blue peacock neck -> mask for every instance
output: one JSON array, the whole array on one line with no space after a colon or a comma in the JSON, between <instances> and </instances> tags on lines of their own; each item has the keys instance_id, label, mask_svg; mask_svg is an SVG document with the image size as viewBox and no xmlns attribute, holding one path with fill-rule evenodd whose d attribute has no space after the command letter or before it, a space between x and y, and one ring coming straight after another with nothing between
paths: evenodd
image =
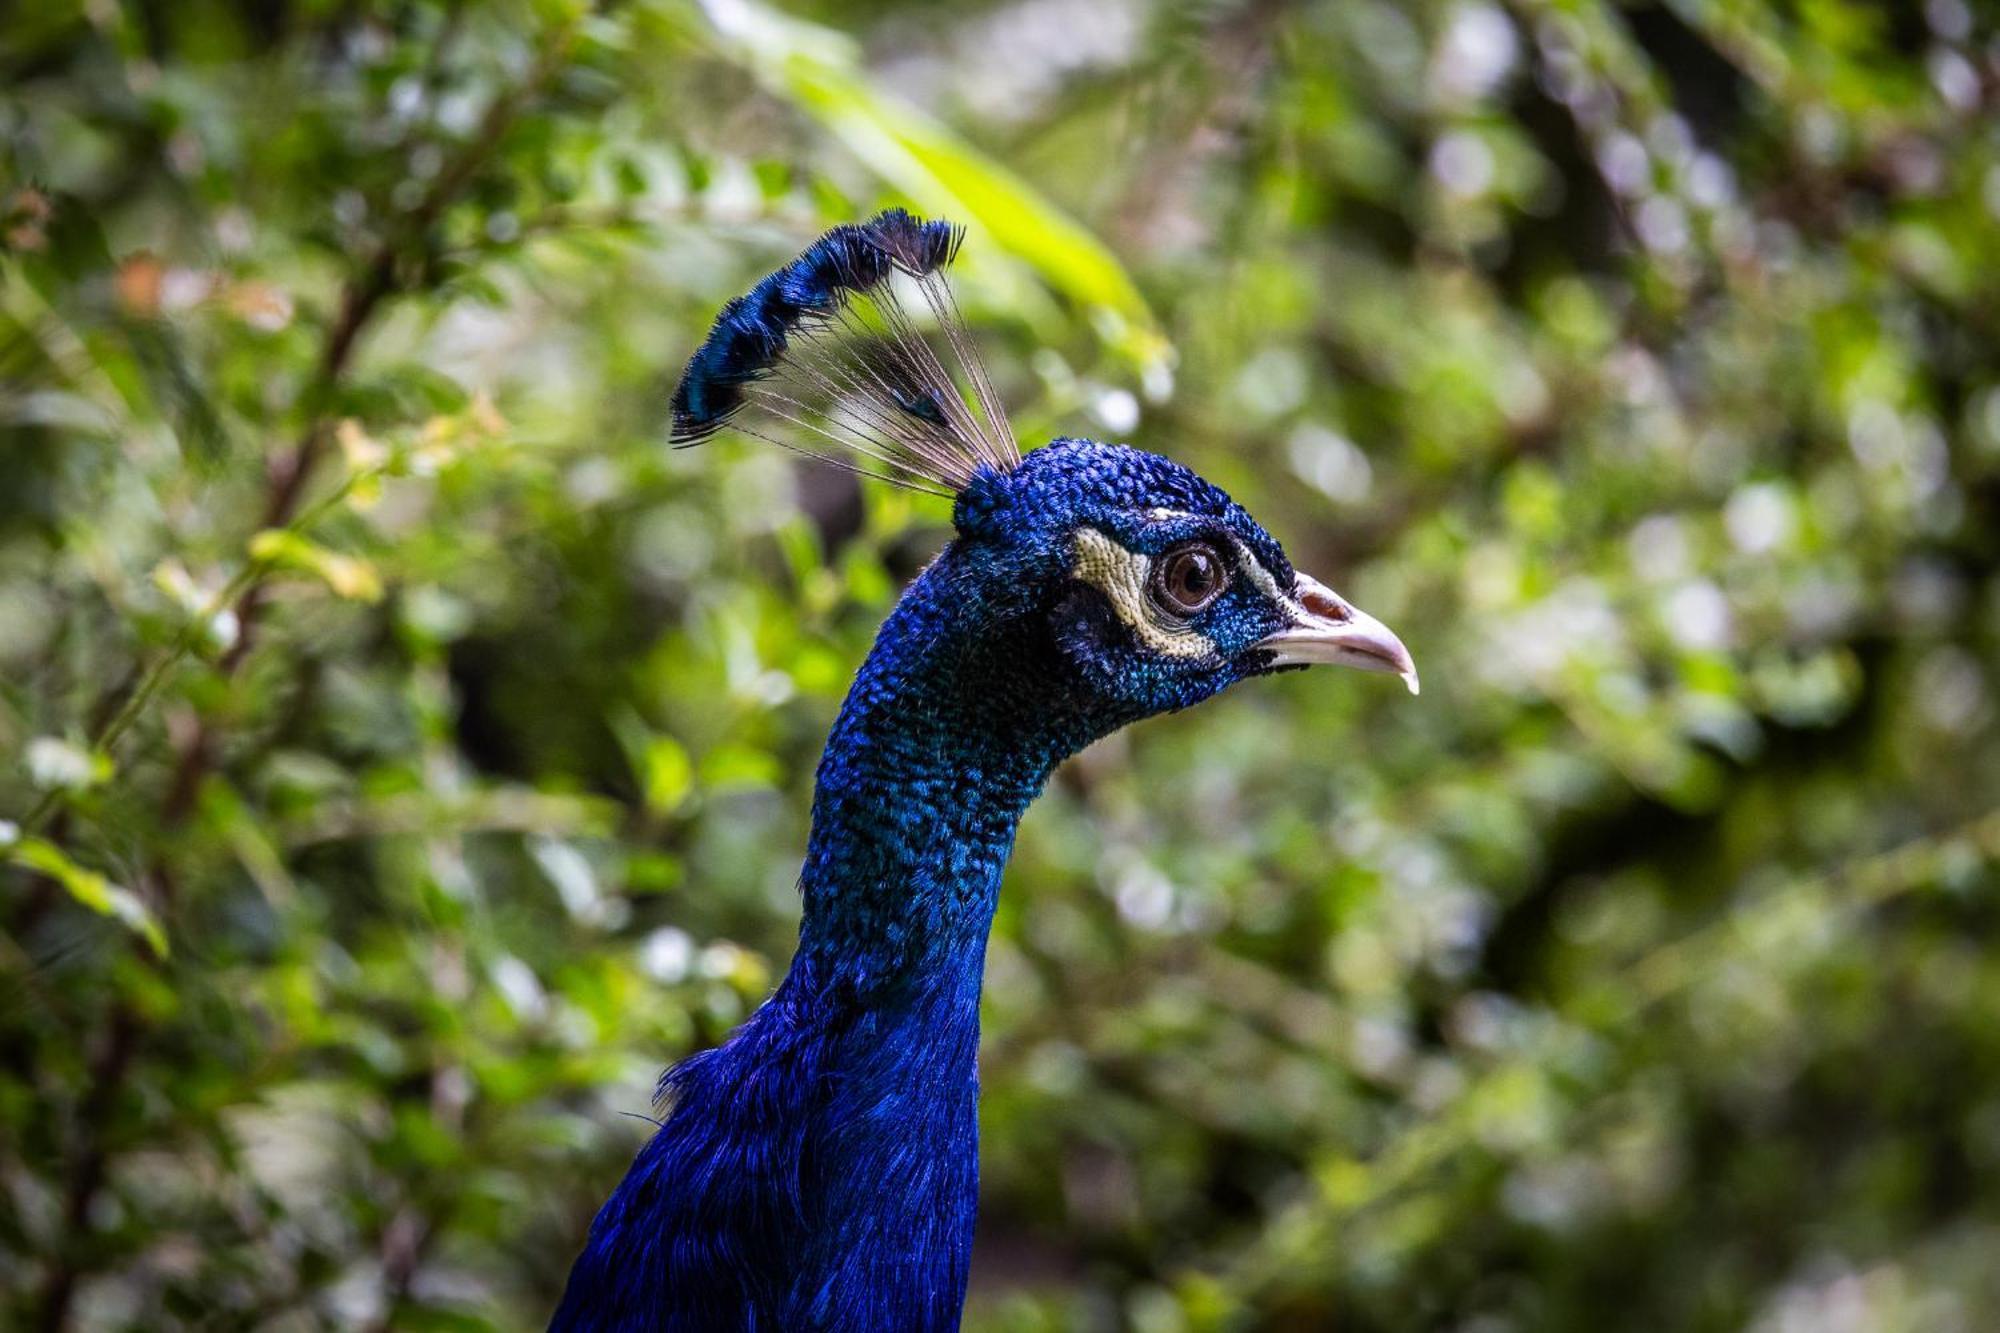
<instances>
[{"instance_id":1,"label":"blue peacock neck","mask_svg":"<svg viewBox=\"0 0 2000 1333\"><path fill-rule=\"evenodd\" d=\"M1033 669L1053 652L1035 637L1033 616L1002 623L976 609L991 601L968 593L970 557L956 545L912 584L878 636L833 729L817 774L812 828L802 875L804 910L799 950L818 976L860 997L907 980L939 976L955 961L977 962L982 956L1002 874L1020 819L1057 764L1099 731L1054 682L1059 673Z\"/></svg>"},{"instance_id":2,"label":"blue peacock neck","mask_svg":"<svg viewBox=\"0 0 2000 1333\"><path fill-rule=\"evenodd\" d=\"M978 1013L985 949L1003 870L1021 816L1061 759L1124 720L1091 703L1049 637L1047 607L1024 605L999 547L962 537L907 589L857 676L821 759L802 885L805 908L798 951L779 991L723 1044L675 1066L663 1084L673 1109L597 1218L555 1328L856 1330L860 1333L955 1330L967 1283L977 1198Z\"/></svg>"},{"instance_id":3,"label":"blue peacock neck","mask_svg":"<svg viewBox=\"0 0 2000 1333\"><path fill-rule=\"evenodd\" d=\"M718 1056L717 1067L752 1074L761 1088L790 1088L757 1155L798 1183L806 1225L795 1240L794 1284L778 1305L777 1328L955 1329L967 1278L977 1194L977 1084L978 1014L986 941L1018 822L1057 764L1095 732L1075 700L1067 701L1033 616L1005 617L981 591L979 555L954 545L906 591L856 678L820 764L802 885L804 912L798 953L779 993Z\"/></svg>"}]
</instances>

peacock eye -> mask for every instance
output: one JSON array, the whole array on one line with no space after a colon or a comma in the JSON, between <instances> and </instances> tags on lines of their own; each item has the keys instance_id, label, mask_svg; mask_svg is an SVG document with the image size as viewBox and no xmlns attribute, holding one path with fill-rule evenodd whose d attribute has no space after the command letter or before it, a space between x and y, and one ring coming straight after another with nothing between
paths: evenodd
<instances>
[{"instance_id":1,"label":"peacock eye","mask_svg":"<svg viewBox=\"0 0 2000 1333\"><path fill-rule=\"evenodd\" d=\"M1214 547L1202 542L1189 542L1171 549L1156 562L1152 590L1153 599L1166 612L1183 618L1207 608L1222 592L1228 584L1227 567Z\"/></svg>"}]
</instances>

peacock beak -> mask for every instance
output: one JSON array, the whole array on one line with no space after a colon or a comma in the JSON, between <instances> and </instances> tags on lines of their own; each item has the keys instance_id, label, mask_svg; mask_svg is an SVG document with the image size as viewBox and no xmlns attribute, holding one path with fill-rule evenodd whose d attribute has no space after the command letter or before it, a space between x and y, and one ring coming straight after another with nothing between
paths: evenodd
<instances>
[{"instance_id":1,"label":"peacock beak","mask_svg":"<svg viewBox=\"0 0 2000 1333\"><path fill-rule=\"evenodd\" d=\"M1411 655L1399 638L1383 624L1350 604L1331 589L1304 574L1299 574L1285 605L1295 624L1261 639L1254 647L1273 653L1272 666L1328 664L1399 675L1413 695L1419 693L1419 680Z\"/></svg>"}]
</instances>

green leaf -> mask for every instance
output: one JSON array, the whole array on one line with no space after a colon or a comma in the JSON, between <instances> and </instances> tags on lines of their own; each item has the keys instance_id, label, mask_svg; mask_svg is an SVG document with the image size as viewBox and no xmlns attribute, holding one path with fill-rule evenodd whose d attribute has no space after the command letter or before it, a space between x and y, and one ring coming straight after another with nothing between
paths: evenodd
<instances>
[{"instance_id":1,"label":"green leaf","mask_svg":"<svg viewBox=\"0 0 2000 1333\"><path fill-rule=\"evenodd\" d=\"M1102 337L1143 371L1165 371L1172 351L1142 293L1114 255L1089 231L1020 178L918 108L871 87L853 42L836 31L746 2L703 6L726 54L745 66L768 88L819 120L870 168L928 210L963 220L1039 271L1048 283L1090 311Z\"/></svg>"},{"instance_id":2,"label":"green leaf","mask_svg":"<svg viewBox=\"0 0 2000 1333\"><path fill-rule=\"evenodd\" d=\"M373 603L382 599L383 587L380 577L372 564L364 558L331 551L287 530L268 529L255 535L248 546L251 557L261 563L300 570L320 578L336 595L346 599Z\"/></svg>"},{"instance_id":3,"label":"green leaf","mask_svg":"<svg viewBox=\"0 0 2000 1333\"><path fill-rule=\"evenodd\" d=\"M649 738L645 753L644 790L647 807L655 812L670 813L679 808L692 790L694 778L693 766L685 748L670 736L656 735Z\"/></svg>"},{"instance_id":4,"label":"green leaf","mask_svg":"<svg viewBox=\"0 0 2000 1333\"><path fill-rule=\"evenodd\" d=\"M108 880L105 876L75 864L60 847L40 837L25 837L5 848L9 862L53 879L80 904L99 914L115 917L143 937L157 956L164 957L169 953L168 941L156 918L133 892Z\"/></svg>"}]
</instances>

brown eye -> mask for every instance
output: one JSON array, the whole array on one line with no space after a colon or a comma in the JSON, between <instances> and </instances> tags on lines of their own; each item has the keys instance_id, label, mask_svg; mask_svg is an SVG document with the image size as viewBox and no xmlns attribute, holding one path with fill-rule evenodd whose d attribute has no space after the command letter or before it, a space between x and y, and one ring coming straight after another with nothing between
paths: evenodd
<instances>
[{"instance_id":1,"label":"brown eye","mask_svg":"<svg viewBox=\"0 0 2000 1333\"><path fill-rule=\"evenodd\" d=\"M1170 614L1183 617L1199 612L1213 602L1228 585L1227 569L1215 548L1205 543L1192 542L1170 549L1155 564L1152 593L1156 603Z\"/></svg>"}]
</instances>

